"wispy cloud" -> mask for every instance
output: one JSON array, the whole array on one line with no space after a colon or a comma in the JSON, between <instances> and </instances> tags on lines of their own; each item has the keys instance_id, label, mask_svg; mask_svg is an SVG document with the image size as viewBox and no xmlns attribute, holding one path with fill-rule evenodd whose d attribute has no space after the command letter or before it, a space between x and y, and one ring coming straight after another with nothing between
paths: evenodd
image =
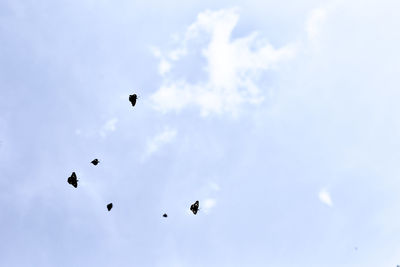
<instances>
[{"instance_id":1,"label":"wispy cloud","mask_svg":"<svg viewBox=\"0 0 400 267\"><path fill-rule=\"evenodd\" d=\"M173 129L166 128L166 129L149 140L148 139L146 150L143 159L145 159L152 155L152 154L156 152L164 145L173 141L177 134L177 130Z\"/></svg>"},{"instance_id":2,"label":"wispy cloud","mask_svg":"<svg viewBox=\"0 0 400 267\"><path fill-rule=\"evenodd\" d=\"M315 49L319 42L321 38L320 38L324 31L324 27L327 23L327 21L335 10L340 6L340 1L333 1L326 5L321 6L317 8L312 9L309 14L306 20L305 26L305 30L307 35L308 43L307 45L311 46L312 49Z\"/></svg>"},{"instance_id":3,"label":"wispy cloud","mask_svg":"<svg viewBox=\"0 0 400 267\"><path fill-rule=\"evenodd\" d=\"M330 194L326 189L322 189L318 194L319 200L323 203L331 207L333 206L333 202L332 202Z\"/></svg>"},{"instance_id":4,"label":"wispy cloud","mask_svg":"<svg viewBox=\"0 0 400 267\"><path fill-rule=\"evenodd\" d=\"M116 130L116 125L118 121L118 119L116 118L111 118L113 119L109 119L102 127L100 131L100 135L103 137L106 137L109 132L112 132Z\"/></svg>"},{"instance_id":5,"label":"wispy cloud","mask_svg":"<svg viewBox=\"0 0 400 267\"><path fill-rule=\"evenodd\" d=\"M197 106L200 110L202 116L213 114L222 114L226 113L236 115L244 104L260 104L263 100L263 93L257 84L260 77L263 72L277 68L280 63L293 57L295 53L295 44L289 44L280 48L275 48L264 38L260 37L258 33L254 32L244 37L231 40L231 35L239 20L238 9L225 9L218 11L206 11L199 14L196 21L188 27L183 37L179 39L180 43L172 50L162 53L158 48L153 48L153 54L160 59L159 72L164 78L161 87L151 97L154 108L163 112L178 111L190 106ZM175 73L172 69L173 65L191 52L195 53L201 50L200 55L206 59L206 64L197 71L205 71L207 78L197 82L189 82L184 73ZM206 46L200 45L205 39L207 43ZM189 46L197 51L189 51Z\"/></svg>"},{"instance_id":6,"label":"wispy cloud","mask_svg":"<svg viewBox=\"0 0 400 267\"><path fill-rule=\"evenodd\" d=\"M317 38L321 31L322 24L325 22L327 15L327 8L324 8L320 7L322 8L317 8L312 10L306 22L306 30L308 38L311 42L315 42Z\"/></svg>"},{"instance_id":7,"label":"wispy cloud","mask_svg":"<svg viewBox=\"0 0 400 267\"><path fill-rule=\"evenodd\" d=\"M157 59L158 57L160 61L158 66L158 70L160 75L163 76L170 71L171 67L171 65L168 60L167 61L163 55L162 55L160 50L158 48L154 47L151 48L153 54Z\"/></svg>"},{"instance_id":8,"label":"wispy cloud","mask_svg":"<svg viewBox=\"0 0 400 267\"><path fill-rule=\"evenodd\" d=\"M218 184L214 182L210 182L210 188L214 191L219 191L220 190L220 186Z\"/></svg>"},{"instance_id":9,"label":"wispy cloud","mask_svg":"<svg viewBox=\"0 0 400 267\"><path fill-rule=\"evenodd\" d=\"M208 213L212 210L211 209L215 207L217 202L216 199L212 198L208 198L203 201L201 209L205 212L203 213Z\"/></svg>"}]
</instances>

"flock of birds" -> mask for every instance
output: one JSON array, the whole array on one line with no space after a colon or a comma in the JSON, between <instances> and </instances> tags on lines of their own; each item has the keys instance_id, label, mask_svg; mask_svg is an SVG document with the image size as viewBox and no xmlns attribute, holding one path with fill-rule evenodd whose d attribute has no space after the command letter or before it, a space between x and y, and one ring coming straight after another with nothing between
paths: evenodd
<instances>
[{"instance_id":1,"label":"flock of birds","mask_svg":"<svg viewBox=\"0 0 400 267\"><path fill-rule=\"evenodd\" d=\"M69 178L68 176L67 182L77 189L78 186L78 181L77 176L75 172L72 172L71 176ZM199 202L198 200L194 202L196 203L191 204L190 209L193 213L195 216L200 209L199 206ZM129 100L133 107L134 107L138 98L139 97L135 94L131 95L129 95ZM93 160L92 159L91 163L96 166L98 165L100 161L97 158ZM106 206L108 211L112 211L111 210L113 207L113 203L110 203ZM162 216L165 218L169 217L168 216L165 212ZM353 249L358 250L358 246ZM400 265L395 266L398 267L400 267Z\"/></svg>"},{"instance_id":2,"label":"flock of birds","mask_svg":"<svg viewBox=\"0 0 400 267\"><path fill-rule=\"evenodd\" d=\"M78 181L79 181L75 172L72 172L71 176L69 178L68 176L67 182L73 186L75 188L79 187L78 186ZM190 206L190 210L196 215L199 209L199 202L198 200ZM129 95L129 100L133 107L134 107L138 98L139 97L135 94L131 95ZM100 161L97 158L93 160L92 159L91 163L96 166L98 165ZM106 205L108 211L110 211L113 207L113 203L110 203ZM165 218L169 217L168 216L165 212L162 216Z\"/></svg>"}]
</instances>

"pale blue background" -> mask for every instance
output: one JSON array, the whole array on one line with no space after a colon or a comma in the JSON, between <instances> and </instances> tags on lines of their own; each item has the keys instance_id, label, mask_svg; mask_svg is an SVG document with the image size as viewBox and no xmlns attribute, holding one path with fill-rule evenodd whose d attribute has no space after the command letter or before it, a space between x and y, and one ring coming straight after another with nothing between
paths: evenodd
<instances>
[{"instance_id":1,"label":"pale blue background","mask_svg":"<svg viewBox=\"0 0 400 267\"><path fill-rule=\"evenodd\" d=\"M34 1L0 0L0 198L2 206L0 214L0 266L305 266L395 266L400 263L400 32L399 1L142 1ZM159 58L153 55L155 46L164 54L178 46L179 39L202 12L233 9L240 18L231 35L232 40L247 36L255 31L277 49L292 43L296 47L294 55L275 68L260 72L256 82L264 99L260 104L242 104L233 112L202 114L199 106L189 104L181 109L162 112L151 101L164 82L183 79L190 83L206 80L204 50L208 40L192 43L188 49L194 53L178 62L166 77L158 73ZM318 35L313 39L307 34L307 23L316 9L326 12L318 23ZM203 208L196 217L188 212L189 205L197 200L216 204ZM76 190L65 182L72 171L77 172L80 183ZM133 91L139 94L137 106L133 109L127 99ZM325 203L318 198L321 191L329 193L332 203ZM101 162L96 168L89 163L96 156ZM114 209L108 213L105 206L110 202L114 202ZM162 219L164 211L170 216Z\"/></svg>"}]
</instances>

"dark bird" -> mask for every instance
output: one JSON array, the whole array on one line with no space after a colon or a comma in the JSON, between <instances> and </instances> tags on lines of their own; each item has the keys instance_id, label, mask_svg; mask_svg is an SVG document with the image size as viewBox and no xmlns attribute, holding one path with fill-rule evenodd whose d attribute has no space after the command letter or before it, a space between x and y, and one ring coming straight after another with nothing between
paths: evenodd
<instances>
[{"instance_id":1,"label":"dark bird","mask_svg":"<svg viewBox=\"0 0 400 267\"><path fill-rule=\"evenodd\" d=\"M129 100L134 108L134 106L135 106L137 98L138 98L136 94L131 95L129 96Z\"/></svg>"},{"instance_id":2,"label":"dark bird","mask_svg":"<svg viewBox=\"0 0 400 267\"><path fill-rule=\"evenodd\" d=\"M198 200L193 204L191 205L190 210L196 215L199 209L199 202Z\"/></svg>"},{"instance_id":3,"label":"dark bird","mask_svg":"<svg viewBox=\"0 0 400 267\"><path fill-rule=\"evenodd\" d=\"M67 182L76 188L77 188L78 182L77 176L76 176L75 172L72 172L72 175L68 178Z\"/></svg>"},{"instance_id":4,"label":"dark bird","mask_svg":"<svg viewBox=\"0 0 400 267\"><path fill-rule=\"evenodd\" d=\"M97 165L99 162L99 160L97 158L93 160L90 162L94 165Z\"/></svg>"},{"instance_id":5,"label":"dark bird","mask_svg":"<svg viewBox=\"0 0 400 267\"><path fill-rule=\"evenodd\" d=\"M168 216L165 212L163 215L164 218L168 217Z\"/></svg>"},{"instance_id":6,"label":"dark bird","mask_svg":"<svg viewBox=\"0 0 400 267\"><path fill-rule=\"evenodd\" d=\"M108 211L110 211L112 209L113 205L112 203L109 203L107 206Z\"/></svg>"}]
</instances>

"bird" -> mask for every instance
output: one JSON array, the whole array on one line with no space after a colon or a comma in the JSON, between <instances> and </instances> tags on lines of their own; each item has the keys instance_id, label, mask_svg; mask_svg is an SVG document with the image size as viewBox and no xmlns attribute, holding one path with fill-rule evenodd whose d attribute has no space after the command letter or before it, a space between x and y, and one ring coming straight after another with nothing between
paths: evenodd
<instances>
[{"instance_id":1,"label":"bird","mask_svg":"<svg viewBox=\"0 0 400 267\"><path fill-rule=\"evenodd\" d=\"M129 95L129 100L134 108L134 106L135 106L137 98L138 98L136 94L132 94L134 95Z\"/></svg>"},{"instance_id":2,"label":"bird","mask_svg":"<svg viewBox=\"0 0 400 267\"><path fill-rule=\"evenodd\" d=\"M73 186L73 187L77 188L78 184L78 180L76 175L75 172L72 172L71 176L67 179L67 182Z\"/></svg>"},{"instance_id":3,"label":"bird","mask_svg":"<svg viewBox=\"0 0 400 267\"><path fill-rule=\"evenodd\" d=\"M199 202L198 200L193 204L191 205L190 209L193 213L194 214L196 215L199 209Z\"/></svg>"},{"instance_id":4,"label":"bird","mask_svg":"<svg viewBox=\"0 0 400 267\"><path fill-rule=\"evenodd\" d=\"M107 206L108 211L110 211L112 209L113 205L112 203L109 203Z\"/></svg>"},{"instance_id":5,"label":"bird","mask_svg":"<svg viewBox=\"0 0 400 267\"><path fill-rule=\"evenodd\" d=\"M163 215L164 218L168 217L168 216L165 212Z\"/></svg>"},{"instance_id":6,"label":"bird","mask_svg":"<svg viewBox=\"0 0 400 267\"><path fill-rule=\"evenodd\" d=\"M96 166L99 162L99 160L97 158L93 160L92 159L91 163Z\"/></svg>"}]
</instances>

